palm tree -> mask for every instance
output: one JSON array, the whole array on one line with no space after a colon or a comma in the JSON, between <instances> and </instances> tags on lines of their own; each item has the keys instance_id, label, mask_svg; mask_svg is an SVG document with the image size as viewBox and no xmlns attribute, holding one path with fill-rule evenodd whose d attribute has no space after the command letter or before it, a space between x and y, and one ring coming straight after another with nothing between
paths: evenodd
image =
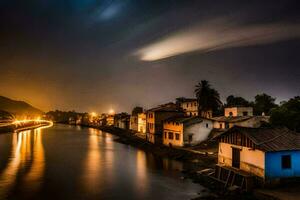
<instances>
[{"instance_id":1,"label":"palm tree","mask_svg":"<svg viewBox=\"0 0 300 200\"><path fill-rule=\"evenodd\" d=\"M195 93L197 98L198 104L198 115L202 117L206 117L209 111L216 111L222 104L218 91L213 88L212 88L207 80L201 80L195 87Z\"/></svg>"}]
</instances>

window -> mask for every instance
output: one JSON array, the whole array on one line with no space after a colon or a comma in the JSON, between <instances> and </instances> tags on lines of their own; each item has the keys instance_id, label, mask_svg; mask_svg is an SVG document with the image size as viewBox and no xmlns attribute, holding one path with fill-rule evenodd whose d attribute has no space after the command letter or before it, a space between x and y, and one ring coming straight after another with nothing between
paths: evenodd
<instances>
[{"instance_id":1,"label":"window","mask_svg":"<svg viewBox=\"0 0 300 200\"><path fill-rule=\"evenodd\" d=\"M223 127L221 122L219 125L220 125L220 129L224 128Z\"/></svg>"},{"instance_id":2,"label":"window","mask_svg":"<svg viewBox=\"0 0 300 200\"><path fill-rule=\"evenodd\" d=\"M193 139L193 135L189 135L188 138L188 142L191 143Z\"/></svg>"},{"instance_id":3,"label":"window","mask_svg":"<svg viewBox=\"0 0 300 200\"><path fill-rule=\"evenodd\" d=\"M225 128L228 129L229 127L229 123L226 122L225 124Z\"/></svg>"},{"instance_id":4,"label":"window","mask_svg":"<svg viewBox=\"0 0 300 200\"><path fill-rule=\"evenodd\" d=\"M207 122L206 124L206 128L210 127L209 126Z\"/></svg>"},{"instance_id":5,"label":"window","mask_svg":"<svg viewBox=\"0 0 300 200\"><path fill-rule=\"evenodd\" d=\"M248 112L246 110L244 113L243 111L243 116L248 116Z\"/></svg>"},{"instance_id":6,"label":"window","mask_svg":"<svg viewBox=\"0 0 300 200\"><path fill-rule=\"evenodd\" d=\"M175 135L175 139L178 140L180 140L180 136L177 132Z\"/></svg>"},{"instance_id":7,"label":"window","mask_svg":"<svg viewBox=\"0 0 300 200\"><path fill-rule=\"evenodd\" d=\"M289 155L283 155L281 159L282 170L283 169L290 169L291 167L291 156Z\"/></svg>"},{"instance_id":8,"label":"window","mask_svg":"<svg viewBox=\"0 0 300 200\"><path fill-rule=\"evenodd\" d=\"M231 112L229 112L229 116L233 116L233 113Z\"/></svg>"},{"instance_id":9,"label":"window","mask_svg":"<svg viewBox=\"0 0 300 200\"><path fill-rule=\"evenodd\" d=\"M169 132L168 135L168 139L174 140L173 139L173 132Z\"/></svg>"},{"instance_id":10,"label":"window","mask_svg":"<svg viewBox=\"0 0 300 200\"><path fill-rule=\"evenodd\" d=\"M167 132L164 132L164 138L167 139Z\"/></svg>"},{"instance_id":11,"label":"window","mask_svg":"<svg viewBox=\"0 0 300 200\"><path fill-rule=\"evenodd\" d=\"M197 103L195 101L194 106L197 106Z\"/></svg>"},{"instance_id":12,"label":"window","mask_svg":"<svg viewBox=\"0 0 300 200\"><path fill-rule=\"evenodd\" d=\"M176 123L177 126L179 126L179 123Z\"/></svg>"}]
</instances>

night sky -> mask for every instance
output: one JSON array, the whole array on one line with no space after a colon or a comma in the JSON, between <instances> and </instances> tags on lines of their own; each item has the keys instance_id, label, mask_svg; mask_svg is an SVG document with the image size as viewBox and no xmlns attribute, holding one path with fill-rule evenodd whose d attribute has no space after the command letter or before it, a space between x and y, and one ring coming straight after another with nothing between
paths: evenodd
<instances>
[{"instance_id":1,"label":"night sky","mask_svg":"<svg viewBox=\"0 0 300 200\"><path fill-rule=\"evenodd\" d=\"M206 78L220 93L223 100L230 94L243 96L251 101L257 93L265 92L276 97L278 102L300 94L300 9L298 1L260 0L256 1L170 0L148 1L142 0L40 0L0 0L0 94L15 99L24 100L45 111L53 109L105 112L112 108L118 112L131 110L133 106L138 105L146 108L169 101L180 96L192 97L195 83Z\"/></svg>"}]
</instances>

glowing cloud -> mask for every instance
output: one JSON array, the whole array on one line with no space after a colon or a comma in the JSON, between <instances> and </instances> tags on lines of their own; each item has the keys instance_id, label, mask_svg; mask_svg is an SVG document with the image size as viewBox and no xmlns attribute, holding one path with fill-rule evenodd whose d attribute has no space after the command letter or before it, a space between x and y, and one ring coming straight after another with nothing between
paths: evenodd
<instances>
[{"instance_id":1,"label":"glowing cloud","mask_svg":"<svg viewBox=\"0 0 300 200\"><path fill-rule=\"evenodd\" d=\"M167 36L154 43L144 47L135 52L135 55L138 55L141 60L148 61L153 61L178 55L195 51L201 51L205 52L220 49L224 49L232 47L236 47L256 45L266 44L300 37L300 26L297 24L279 24L279 23L255 25L238 25L230 23L230 21L220 20L216 20L204 25L196 25L188 29L182 30Z\"/></svg>"}]
</instances>

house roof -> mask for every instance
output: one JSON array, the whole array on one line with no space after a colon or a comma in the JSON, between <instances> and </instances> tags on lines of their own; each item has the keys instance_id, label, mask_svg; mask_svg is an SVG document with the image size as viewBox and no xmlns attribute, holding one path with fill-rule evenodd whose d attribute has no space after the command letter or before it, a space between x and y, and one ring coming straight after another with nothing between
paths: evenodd
<instances>
[{"instance_id":1,"label":"house roof","mask_svg":"<svg viewBox=\"0 0 300 200\"><path fill-rule=\"evenodd\" d=\"M220 135L222 135L234 132L239 132L245 135L250 139L251 139L256 146L256 148L267 152L272 151L296 150L300 150L300 133L295 132L288 129L284 127L275 127L277 128L272 127L250 128L235 126L224 133Z\"/></svg>"},{"instance_id":2,"label":"house roof","mask_svg":"<svg viewBox=\"0 0 300 200\"><path fill-rule=\"evenodd\" d=\"M168 104L164 104L154 108L149 109L148 111L153 112L177 112L181 111L177 106L176 104L172 103L166 103Z\"/></svg>"},{"instance_id":3,"label":"house roof","mask_svg":"<svg viewBox=\"0 0 300 200\"><path fill-rule=\"evenodd\" d=\"M207 118L202 118L198 116L191 117L181 116L174 116L172 117L171 117L165 120L165 122L169 122L182 123L185 125L189 125L197 123L200 123ZM211 120L209 119L207 119L207 120Z\"/></svg>"},{"instance_id":4,"label":"house roof","mask_svg":"<svg viewBox=\"0 0 300 200\"><path fill-rule=\"evenodd\" d=\"M195 98L189 98L181 97L176 99L177 101L182 103L185 102L193 102L198 100Z\"/></svg>"},{"instance_id":5,"label":"house roof","mask_svg":"<svg viewBox=\"0 0 300 200\"><path fill-rule=\"evenodd\" d=\"M219 116L221 117L213 117L212 120L222 122L238 122L245 121L249 119L255 117L253 116L232 116L228 117L224 116Z\"/></svg>"}]
</instances>

